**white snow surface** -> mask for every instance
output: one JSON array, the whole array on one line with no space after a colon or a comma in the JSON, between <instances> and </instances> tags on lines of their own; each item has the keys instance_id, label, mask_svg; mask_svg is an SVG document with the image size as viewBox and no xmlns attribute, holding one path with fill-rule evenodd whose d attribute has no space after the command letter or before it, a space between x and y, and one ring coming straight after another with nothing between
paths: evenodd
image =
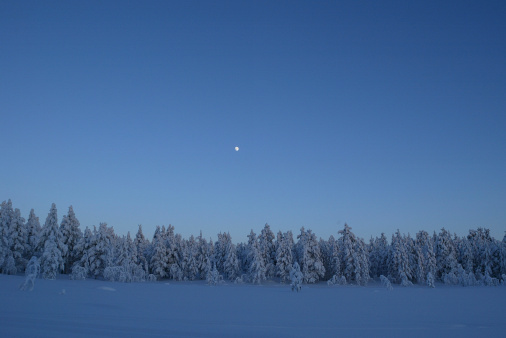
<instances>
[{"instance_id":1,"label":"white snow surface","mask_svg":"<svg viewBox=\"0 0 506 338\"><path fill-rule=\"evenodd\" d=\"M437 284L435 289L416 286L404 288L396 285L391 292L376 282L366 287L348 286L330 287L325 284L303 285L301 292L292 292L289 285L281 285L267 282L263 285L236 284L209 286L202 282L175 282L117 283L94 280L69 280L61 276L56 280L36 279L33 292L18 290L25 277L0 275L0 337L374 337L506 337L506 287L450 287Z\"/></svg>"}]
</instances>

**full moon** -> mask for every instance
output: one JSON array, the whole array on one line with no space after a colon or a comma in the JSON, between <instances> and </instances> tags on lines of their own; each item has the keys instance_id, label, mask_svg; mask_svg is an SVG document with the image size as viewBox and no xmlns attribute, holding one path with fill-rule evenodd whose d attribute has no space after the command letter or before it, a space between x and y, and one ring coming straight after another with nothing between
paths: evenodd
<instances>
[{"instance_id":1,"label":"full moon","mask_svg":"<svg viewBox=\"0 0 506 338\"><path fill-rule=\"evenodd\" d=\"M239 147L236 146L235 149L235 151L239 151Z\"/></svg>"}]
</instances>

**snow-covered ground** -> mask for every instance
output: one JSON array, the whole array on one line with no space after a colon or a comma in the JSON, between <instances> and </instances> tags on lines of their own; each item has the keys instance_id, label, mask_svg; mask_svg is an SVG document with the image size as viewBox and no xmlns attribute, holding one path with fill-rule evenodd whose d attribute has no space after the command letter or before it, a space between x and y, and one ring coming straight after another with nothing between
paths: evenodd
<instances>
[{"instance_id":1,"label":"snow-covered ground","mask_svg":"<svg viewBox=\"0 0 506 338\"><path fill-rule=\"evenodd\" d=\"M416 286L407 288L396 286L390 291L375 282L366 287L341 286L329 287L323 284L304 286L300 293L291 292L288 286L279 284L253 285L220 285L212 287L200 282L114 283L94 280L78 281L63 279L53 281L37 279L33 291L20 291L19 286L25 277L0 275L0 337L154 337L158 336L175 337L506 337L506 287L450 287L439 285L434 289Z\"/></svg>"}]
</instances>

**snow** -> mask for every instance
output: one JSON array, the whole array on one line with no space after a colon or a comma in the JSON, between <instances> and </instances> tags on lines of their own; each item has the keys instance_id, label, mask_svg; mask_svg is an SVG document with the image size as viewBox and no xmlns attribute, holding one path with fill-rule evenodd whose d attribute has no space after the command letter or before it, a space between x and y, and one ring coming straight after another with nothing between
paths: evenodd
<instances>
[{"instance_id":1,"label":"snow","mask_svg":"<svg viewBox=\"0 0 506 338\"><path fill-rule=\"evenodd\" d=\"M504 337L506 330L506 287L462 287L437 284L435 289L424 286L401 287L396 285L391 292L379 283L372 282L366 287L349 286L329 287L323 283L304 285L301 292L292 292L289 286L268 282L263 285L233 284L213 286L206 285L205 281L177 282L116 283L99 280L70 280L61 275L55 280L36 279L34 291L22 291L18 289L25 277L0 275L0 337L87 337L91 336L104 337L116 336L135 337L223 337L382 337Z\"/></svg>"}]
</instances>

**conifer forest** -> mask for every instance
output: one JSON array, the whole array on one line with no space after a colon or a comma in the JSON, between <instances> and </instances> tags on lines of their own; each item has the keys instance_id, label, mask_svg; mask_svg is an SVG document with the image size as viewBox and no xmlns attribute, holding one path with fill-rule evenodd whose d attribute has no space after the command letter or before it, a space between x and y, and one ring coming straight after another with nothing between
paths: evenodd
<instances>
[{"instance_id":1,"label":"conifer forest","mask_svg":"<svg viewBox=\"0 0 506 338\"><path fill-rule=\"evenodd\" d=\"M27 220L22 217L20 211L9 200L2 202L0 212L0 272L11 275L32 273L45 279L56 279L59 274L66 274L71 279L100 279L108 281L133 282L164 280L186 281L203 280L212 285L225 282L260 284L264 282L293 283L294 275L300 276L303 284L326 282L329 286L350 284L364 286L371 280L379 281L388 287L392 284L407 286L418 284L433 288L438 284L470 286L480 285L493 286L506 283L506 236L501 240L493 238L487 228L470 229L467 236L460 237L443 228L434 234L421 230L413 236L404 234L398 230L389 238L385 234L367 241L356 236L347 224L327 239L318 238L312 230L303 228L297 233L279 231L275 234L267 223L258 233L251 229L246 243L234 243L228 232L217 233L217 240L206 239L201 233L184 239L172 225L156 227L153 238L146 238L140 224L135 235L118 236L106 223L82 229L71 205L59 221L56 206L52 205L43 225L32 209Z\"/></svg>"}]
</instances>

